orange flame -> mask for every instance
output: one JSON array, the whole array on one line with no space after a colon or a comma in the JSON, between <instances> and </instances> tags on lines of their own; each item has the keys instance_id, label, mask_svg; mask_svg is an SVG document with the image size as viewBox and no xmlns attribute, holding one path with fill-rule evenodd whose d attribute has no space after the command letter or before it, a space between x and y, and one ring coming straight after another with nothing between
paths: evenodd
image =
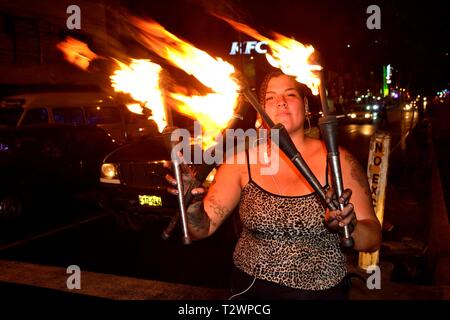
<instances>
[{"instance_id":1,"label":"orange flame","mask_svg":"<svg viewBox=\"0 0 450 320\"><path fill-rule=\"evenodd\" d=\"M268 38L260 34L254 29L246 25L224 17L218 16L220 18L226 21L237 30L246 34L260 41L266 41L271 49L273 54L266 53L266 58L271 65L282 70L282 72L288 75L295 76L297 81L304 84L309 87L315 96L319 93L320 78L317 71L323 70L321 66L310 62L312 56L314 52L313 46L309 45L305 45L295 40L274 32L274 40Z\"/></svg>"},{"instance_id":2,"label":"orange flame","mask_svg":"<svg viewBox=\"0 0 450 320\"><path fill-rule=\"evenodd\" d=\"M80 68L86 71L88 68L91 61L100 57L93 52L92 52L86 44L78 40L68 36L65 40L57 44L56 47L63 52L65 59L74 64Z\"/></svg>"},{"instance_id":3,"label":"orange flame","mask_svg":"<svg viewBox=\"0 0 450 320\"><path fill-rule=\"evenodd\" d=\"M134 103L130 103L132 104L126 104L127 109L131 112L137 114L143 115L143 106L140 104Z\"/></svg>"},{"instance_id":4,"label":"orange flame","mask_svg":"<svg viewBox=\"0 0 450 320\"><path fill-rule=\"evenodd\" d=\"M130 94L133 99L142 103L147 108L152 110L152 116L148 119L153 119L156 123L160 132L167 126L163 95L159 84L160 80L160 73L162 70L161 66L145 59L133 59L129 66L115 59L119 67L110 77L112 83L112 87L118 92L122 92ZM141 105L133 104L128 104L128 109L133 112L143 114L143 110Z\"/></svg>"},{"instance_id":5,"label":"orange flame","mask_svg":"<svg viewBox=\"0 0 450 320\"><path fill-rule=\"evenodd\" d=\"M166 30L160 25L153 21L148 22L134 17L132 21L139 30L143 43L153 51L179 68L198 79L202 83L214 92L203 96L187 96L182 93L172 93L171 97L177 100L176 108L181 112L188 116L195 118L201 123L203 131L203 147L207 148L214 144L213 142L218 135L227 125L234 113L234 109L237 104L239 86L236 81L232 76L235 71L233 66L219 58L214 58L207 53L180 39Z\"/></svg>"}]
</instances>

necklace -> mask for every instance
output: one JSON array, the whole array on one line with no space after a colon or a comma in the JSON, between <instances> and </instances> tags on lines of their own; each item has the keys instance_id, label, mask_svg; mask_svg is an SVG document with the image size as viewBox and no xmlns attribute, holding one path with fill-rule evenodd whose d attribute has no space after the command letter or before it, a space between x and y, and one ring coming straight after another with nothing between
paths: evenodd
<instances>
[{"instance_id":1,"label":"necklace","mask_svg":"<svg viewBox=\"0 0 450 320\"><path fill-rule=\"evenodd\" d=\"M275 177L275 175L271 174L273 175L270 175L272 180L275 185L276 188L279 195L283 195L283 191L287 190L289 186L293 183L292 182L288 184L285 188L281 189ZM263 155L263 160L265 163L266 164L270 164L271 162L270 156L271 154L271 149L269 148L267 148Z\"/></svg>"},{"instance_id":2,"label":"necklace","mask_svg":"<svg viewBox=\"0 0 450 320\"><path fill-rule=\"evenodd\" d=\"M271 175L271 177L277 189L279 195L283 195L278 183L277 182L275 179L274 175Z\"/></svg>"},{"instance_id":3,"label":"necklace","mask_svg":"<svg viewBox=\"0 0 450 320\"><path fill-rule=\"evenodd\" d=\"M280 188L280 186L277 179L276 179L274 175L271 175L271 177L276 187L277 191L279 195L285 196L285 194L283 192L287 191L292 186L294 182L292 181L289 182L284 188Z\"/></svg>"}]
</instances>

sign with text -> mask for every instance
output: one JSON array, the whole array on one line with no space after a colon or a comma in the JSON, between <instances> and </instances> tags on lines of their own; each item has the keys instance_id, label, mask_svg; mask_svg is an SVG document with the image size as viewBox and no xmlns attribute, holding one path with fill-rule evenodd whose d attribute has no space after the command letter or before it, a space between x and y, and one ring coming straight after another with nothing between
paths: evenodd
<instances>
[{"instance_id":1,"label":"sign with text","mask_svg":"<svg viewBox=\"0 0 450 320\"><path fill-rule=\"evenodd\" d=\"M268 46L267 42L263 41L242 41L244 42L233 41L231 46L230 55L234 55L241 54L250 55L254 52L258 53L259 54L266 54L267 52L267 46Z\"/></svg>"},{"instance_id":2,"label":"sign with text","mask_svg":"<svg viewBox=\"0 0 450 320\"><path fill-rule=\"evenodd\" d=\"M385 194L387 183L387 176L389 160L390 143L391 137L388 133L384 133L377 132L371 137L370 146L368 166L367 171L372 201L376 215L381 224L383 223L385 200ZM366 269L373 265L377 265L379 261L379 249L378 251L371 253L360 252L359 257L359 268Z\"/></svg>"}]
</instances>

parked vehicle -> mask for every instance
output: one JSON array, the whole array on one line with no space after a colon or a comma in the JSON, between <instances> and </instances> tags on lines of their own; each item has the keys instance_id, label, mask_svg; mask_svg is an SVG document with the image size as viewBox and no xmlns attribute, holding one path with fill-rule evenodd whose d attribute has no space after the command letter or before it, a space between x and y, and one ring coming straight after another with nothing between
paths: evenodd
<instances>
[{"instance_id":1,"label":"parked vehicle","mask_svg":"<svg viewBox=\"0 0 450 320\"><path fill-rule=\"evenodd\" d=\"M154 133L157 129L156 124L148 119L148 117L130 112L123 103L103 94L94 92L55 92L51 93L38 93L18 95L6 98L0 103L0 126L17 126L21 127L25 126L69 124L74 125L94 125L99 127L106 131L117 143L121 144L128 140Z\"/></svg>"},{"instance_id":2,"label":"parked vehicle","mask_svg":"<svg viewBox=\"0 0 450 320\"><path fill-rule=\"evenodd\" d=\"M162 134L133 142L120 147L105 158L101 167L100 183L101 187L101 201L104 208L114 212L120 225L126 229L141 229L149 217L158 218L172 216L178 207L176 199L167 192L167 184L164 176L171 171L163 165L170 161L170 156L162 138Z\"/></svg>"},{"instance_id":3,"label":"parked vehicle","mask_svg":"<svg viewBox=\"0 0 450 320\"><path fill-rule=\"evenodd\" d=\"M103 158L118 146L105 131L95 126L48 125L22 127L0 128L0 200L0 220L13 220L19 217L31 207L35 210L40 203L57 203L60 197L64 197L98 186L99 171Z\"/></svg>"},{"instance_id":4,"label":"parked vehicle","mask_svg":"<svg viewBox=\"0 0 450 320\"><path fill-rule=\"evenodd\" d=\"M168 186L165 176L171 172L170 166L165 166L171 163L170 153L165 142L166 137L161 134L155 134L119 147L105 158L101 168L100 186L101 190L101 203L105 209L114 213L120 226L126 230L138 230L145 229L147 225L157 219L170 219L179 208L177 198L166 191ZM248 117L242 116L241 121L237 116L230 128L240 128L245 130L255 125L250 113ZM216 170L211 167L206 168L202 164L190 165L194 171L201 169L211 174L204 180L206 184L212 181ZM232 234L237 234L240 227L236 213L230 223L233 229ZM248 105L242 105L237 114L246 114Z\"/></svg>"}]
</instances>

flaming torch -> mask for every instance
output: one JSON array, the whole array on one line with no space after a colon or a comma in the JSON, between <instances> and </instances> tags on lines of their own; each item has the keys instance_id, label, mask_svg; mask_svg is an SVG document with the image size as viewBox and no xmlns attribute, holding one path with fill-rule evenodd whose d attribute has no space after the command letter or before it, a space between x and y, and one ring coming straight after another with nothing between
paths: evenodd
<instances>
[{"instance_id":1,"label":"flaming torch","mask_svg":"<svg viewBox=\"0 0 450 320\"><path fill-rule=\"evenodd\" d=\"M238 104L239 88L237 81L233 76L235 70L233 66L219 58L215 58L205 52L182 40L165 29L156 22L137 18L129 19L136 29L137 39L145 46L175 66L183 70L188 74L193 76L201 83L209 89L210 93L202 96L198 95L187 95L182 92L170 92L169 97L172 106L185 115L198 120L202 127L203 137L194 137L197 141L201 138L203 151L217 144L218 138L226 128L233 126L235 121L235 110ZM190 202L192 189L197 187L204 181L215 165L204 165L198 167L192 183L184 188L185 192L180 192L180 184L178 180L179 196L183 197L185 205ZM178 214L173 217L169 225L163 232L163 238L168 240L178 220ZM184 230L186 225L181 209L180 211ZM190 243L185 234L183 240L185 244Z\"/></svg>"},{"instance_id":2,"label":"flaming torch","mask_svg":"<svg viewBox=\"0 0 450 320\"><path fill-rule=\"evenodd\" d=\"M160 133L167 125L167 111L165 107L163 94L160 85L161 66L146 59L132 59L131 63L128 65L118 60L115 60L119 67L110 77L114 91L119 92L128 93L134 100L139 102L139 104L133 103L127 104L127 107L131 112L143 114L143 107L150 109L153 115L149 118L155 121L158 127Z\"/></svg>"},{"instance_id":3,"label":"flaming torch","mask_svg":"<svg viewBox=\"0 0 450 320\"><path fill-rule=\"evenodd\" d=\"M162 69L160 65L154 63L149 60L132 60L131 64L127 65L117 60L119 67L111 77L112 85L116 91L130 94L133 99L140 102L141 105L132 104L126 105L131 112L142 113L142 105L152 110L152 114L151 118L157 123L159 131L168 135L172 132L173 126L169 112L164 102L164 95L163 90L160 85ZM183 243L188 244L192 242L187 228L186 209L186 204L185 200L181 166L183 165L181 159L173 157L172 162L178 189L179 212L181 217L183 233ZM166 139L169 149L173 149L173 145L168 143L169 139Z\"/></svg>"},{"instance_id":4,"label":"flaming torch","mask_svg":"<svg viewBox=\"0 0 450 320\"><path fill-rule=\"evenodd\" d=\"M240 116L234 113L237 105L239 94L239 85L232 75L235 71L233 66L219 58L215 58L173 35L155 22L144 21L138 18L131 18L135 32L134 37L145 46L173 64L196 78L204 85L210 89L210 93L204 96L186 95L184 89L176 86L162 87L162 68L149 60L139 59L132 59L130 64L115 60L118 67L110 77L114 91L128 93L136 102L127 104L127 108L134 113L143 114L144 108L152 110L152 118L157 124L160 132L165 131L168 137L173 129L168 105L184 114L199 121L203 130L203 137L195 137L195 141L201 140L202 148L206 150L215 145L219 136L226 128L233 127ZM191 191L203 182L216 165L201 165L194 173L180 158L174 158L174 170L178 184L179 192L179 210L163 234L163 238L169 238L181 215L183 231L183 241L186 245L191 242L187 229L187 223L185 213L185 205L191 201ZM97 58L84 43L76 41L66 41L57 45L63 51L67 60L86 70L91 60ZM182 170L194 176L193 183L183 187L181 176ZM246 106L242 105L241 113L245 111ZM213 150L221 150L220 147Z\"/></svg>"},{"instance_id":5,"label":"flaming torch","mask_svg":"<svg viewBox=\"0 0 450 320\"><path fill-rule=\"evenodd\" d=\"M236 22L230 19L218 16L239 31L244 33L261 41L266 41L272 50L272 54L267 53L266 58L271 65L282 70L287 75L295 76L297 81L303 83L308 86L315 95L320 94L321 103L324 116L319 121L320 128L326 145L330 167L332 174L332 180L334 189L338 198L342 195L343 191L342 176L340 164L338 146L336 137L337 129L337 119L335 115L330 114L323 79L322 67L310 62L314 49L312 46L306 46L295 40L276 33L274 33L275 40L270 39L260 34L255 30L244 24ZM325 204L325 193L320 184L296 148L282 124L274 124L259 104L257 98L248 90L244 89L244 93L256 110L271 128L280 129L279 147L289 158L322 199ZM353 247L354 243L347 225L343 229L343 234L341 241L342 246L347 247ZM345 205L332 202L327 205L332 210L343 209Z\"/></svg>"},{"instance_id":6,"label":"flaming torch","mask_svg":"<svg viewBox=\"0 0 450 320\"><path fill-rule=\"evenodd\" d=\"M71 37L67 37L63 42L58 43L56 47L61 51L62 51L66 60L80 68L86 71L89 67L91 61L100 57L89 49L88 45L83 42Z\"/></svg>"}]
</instances>

